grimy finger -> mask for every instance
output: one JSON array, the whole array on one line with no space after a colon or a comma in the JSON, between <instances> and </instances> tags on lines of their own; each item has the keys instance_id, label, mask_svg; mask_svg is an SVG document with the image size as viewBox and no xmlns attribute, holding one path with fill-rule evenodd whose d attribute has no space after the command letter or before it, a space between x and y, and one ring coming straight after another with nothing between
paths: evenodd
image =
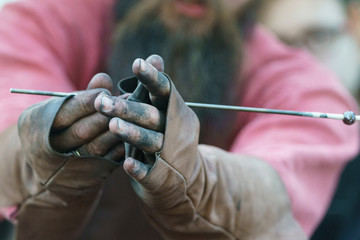
<instances>
[{"instance_id":1,"label":"grimy finger","mask_svg":"<svg viewBox=\"0 0 360 240\"><path fill-rule=\"evenodd\" d=\"M134 146L140 150L144 151L148 153L154 153L160 150L162 146L163 142L164 136L163 134L152 130L146 129L125 121L119 118L112 118L109 124L110 131L120 137L123 141L128 143Z\"/></svg>"},{"instance_id":2,"label":"grimy finger","mask_svg":"<svg viewBox=\"0 0 360 240\"><path fill-rule=\"evenodd\" d=\"M106 131L107 132L109 119L101 114L97 112L93 114L80 119L73 124L69 127L61 131L52 132L50 139L51 143L55 150L62 152L68 152L75 149L80 146L89 142Z\"/></svg>"},{"instance_id":3,"label":"grimy finger","mask_svg":"<svg viewBox=\"0 0 360 240\"><path fill-rule=\"evenodd\" d=\"M88 116L96 112L94 105L94 101L98 94L102 92L102 93L110 95L107 89L94 89L81 92L77 95L72 97L65 102L60 109L54 121L53 126L53 130L59 130L68 127L75 122L81 118Z\"/></svg>"},{"instance_id":4,"label":"grimy finger","mask_svg":"<svg viewBox=\"0 0 360 240\"><path fill-rule=\"evenodd\" d=\"M87 90L99 88L107 89L109 92L113 92L114 85L112 80L109 75L108 75L105 73L97 73L97 74L93 76L87 87Z\"/></svg>"},{"instance_id":5,"label":"grimy finger","mask_svg":"<svg viewBox=\"0 0 360 240\"><path fill-rule=\"evenodd\" d=\"M125 159L123 166L124 169L130 177L137 181L140 181L146 177L149 172L151 168L151 166L143 163L133 158L132 158L128 157L130 158Z\"/></svg>"},{"instance_id":6,"label":"grimy finger","mask_svg":"<svg viewBox=\"0 0 360 240\"><path fill-rule=\"evenodd\" d=\"M111 149L104 157L104 158L117 162L123 161L125 157L125 148L124 143L120 143Z\"/></svg>"},{"instance_id":7,"label":"grimy finger","mask_svg":"<svg viewBox=\"0 0 360 240\"><path fill-rule=\"evenodd\" d=\"M165 116L155 107L147 104L129 101L122 99L118 97L113 97L105 95L99 95L95 101L95 106L96 110L103 114L107 116L114 117L118 117L128 122L133 123L142 127L156 131L164 131L165 121Z\"/></svg>"},{"instance_id":8,"label":"grimy finger","mask_svg":"<svg viewBox=\"0 0 360 240\"><path fill-rule=\"evenodd\" d=\"M163 107L162 104L167 103L168 97L170 93L170 83L168 78L164 74L160 72L153 66L149 63L141 59L136 59L133 64L132 68L133 72L138 79L145 87L150 93L150 99L156 99L155 103L153 102L154 105L158 104L157 108L158 107Z\"/></svg>"},{"instance_id":9,"label":"grimy finger","mask_svg":"<svg viewBox=\"0 0 360 240\"><path fill-rule=\"evenodd\" d=\"M119 144L123 143L116 135L109 131L106 131L89 142L83 145L76 150L82 155L103 156L104 156L110 152L112 148L114 148Z\"/></svg>"},{"instance_id":10,"label":"grimy finger","mask_svg":"<svg viewBox=\"0 0 360 240\"><path fill-rule=\"evenodd\" d=\"M147 62L154 66L158 71L163 72L164 72L164 61L161 56L157 55L158 54L154 54L150 56L146 59L146 63Z\"/></svg>"}]
</instances>

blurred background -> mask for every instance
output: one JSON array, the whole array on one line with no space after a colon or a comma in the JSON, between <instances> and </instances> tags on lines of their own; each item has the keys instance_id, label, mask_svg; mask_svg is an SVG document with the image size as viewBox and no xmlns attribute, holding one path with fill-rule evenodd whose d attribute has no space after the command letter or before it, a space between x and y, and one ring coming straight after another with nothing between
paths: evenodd
<instances>
[{"instance_id":1,"label":"blurred background","mask_svg":"<svg viewBox=\"0 0 360 240\"><path fill-rule=\"evenodd\" d=\"M259 16L259 21L280 40L292 47L304 49L309 52L337 75L347 89L351 92L358 102L360 102L360 0L265 0ZM340 179L338 187L328 211L322 222L314 234L311 240L355 240L360 239L360 157L358 156L346 166ZM12 239L12 225L6 221L0 221L0 239ZM0 11L5 4L17 0L0 0Z\"/></svg>"},{"instance_id":2,"label":"blurred background","mask_svg":"<svg viewBox=\"0 0 360 240\"><path fill-rule=\"evenodd\" d=\"M17 0L0 0L0 8L5 4L9 2L13 2Z\"/></svg>"},{"instance_id":3,"label":"blurred background","mask_svg":"<svg viewBox=\"0 0 360 240\"><path fill-rule=\"evenodd\" d=\"M269 30L275 34L280 40L292 47L304 49L312 54L325 66L333 71L344 85L353 95L359 103L360 97L360 5L360 0L265 0L259 18L260 22ZM341 176L339 184L327 213L322 222L312 237L312 240L356 240L360 239L360 157L358 156L346 166Z\"/></svg>"},{"instance_id":4,"label":"blurred background","mask_svg":"<svg viewBox=\"0 0 360 240\"><path fill-rule=\"evenodd\" d=\"M1 218L0 220L0 240L14 239L13 231L13 227L11 223L5 220L4 222ZM0 12L2 8L6 3L17 1L15 0L0 0Z\"/></svg>"}]
</instances>

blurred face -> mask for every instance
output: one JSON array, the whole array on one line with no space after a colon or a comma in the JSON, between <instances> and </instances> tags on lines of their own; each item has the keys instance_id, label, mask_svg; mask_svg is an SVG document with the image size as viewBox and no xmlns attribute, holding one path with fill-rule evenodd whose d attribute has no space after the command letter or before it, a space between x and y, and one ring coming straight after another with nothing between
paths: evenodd
<instances>
[{"instance_id":1,"label":"blurred face","mask_svg":"<svg viewBox=\"0 0 360 240\"><path fill-rule=\"evenodd\" d=\"M223 13L229 18L235 18L236 15L248 0L178 0L163 0L161 4L160 18L169 29L171 31L182 31L194 35L199 35L206 34L213 26L217 17Z\"/></svg>"},{"instance_id":2,"label":"blurred face","mask_svg":"<svg viewBox=\"0 0 360 240\"><path fill-rule=\"evenodd\" d=\"M356 94L360 85L360 69L359 46L348 31L347 26L347 19L346 12L340 0L274 0L268 3L260 14L261 21L282 40L286 43L293 46L307 49L315 55L318 59L335 72L347 88Z\"/></svg>"}]
</instances>

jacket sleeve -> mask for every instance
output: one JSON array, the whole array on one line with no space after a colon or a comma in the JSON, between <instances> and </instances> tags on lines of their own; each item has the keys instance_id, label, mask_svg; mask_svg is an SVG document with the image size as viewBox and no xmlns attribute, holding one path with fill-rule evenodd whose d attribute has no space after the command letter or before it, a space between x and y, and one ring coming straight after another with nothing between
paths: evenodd
<instances>
[{"instance_id":1,"label":"jacket sleeve","mask_svg":"<svg viewBox=\"0 0 360 240\"><path fill-rule=\"evenodd\" d=\"M174 86L172 85L166 120L165 141L161 151L156 154L156 161L149 174L142 180L133 184L135 190L142 201L145 212L151 221L165 238L170 239L260 239L265 236L269 239L305 239L304 234L292 216L289 201L280 179L270 166L258 159L248 156L243 156L229 153L214 147L204 145L198 146L198 139L199 125L197 117L184 103Z\"/></svg>"},{"instance_id":2,"label":"jacket sleeve","mask_svg":"<svg viewBox=\"0 0 360 240\"><path fill-rule=\"evenodd\" d=\"M46 98L32 95L9 94L9 88L33 89L55 91L71 91L85 88L93 75L101 70L104 64L104 55L107 51L109 32L111 28L113 0L66 0L62 1L50 0L29 0L25 1L15 1L4 6L0 12L0 92L1 96L0 105L0 111L4 113L0 119L0 132L15 123L23 110L29 106Z\"/></svg>"},{"instance_id":3,"label":"jacket sleeve","mask_svg":"<svg viewBox=\"0 0 360 240\"><path fill-rule=\"evenodd\" d=\"M16 123L22 111L31 105L45 99L45 97L30 95L9 94L9 88L16 88L57 91L71 91L85 88L92 75L102 69L112 19L111 8L113 0L67 0L63 1L47 0L30 0L26 1L17 1L6 5L0 12L0 92L2 96L0 102L0 110L3 114L0 120L0 129L1 135L0 166L0 213L7 212L16 213L17 209L30 194L37 191L27 188L34 185L34 181L40 180L33 177L33 170L26 161L26 157L22 151L16 128Z\"/></svg>"},{"instance_id":4,"label":"jacket sleeve","mask_svg":"<svg viewBox=\"0 0 360 240\"><path fill-rule=\"evenodd\" d=\"M8 169L1 176L4 180L0 186L0 192L2 197L0 201L1 205L10 205L16 203L18 207L16 218L16 239L75 239L89 219L95 207L105 180L119 164L99 157L77 157L71 153L62 154L53 150L49 141L52 123L65 98L58 98L45 101L32 106L24 111L20 117L18 127L18 137L14 137L14 129L10 129L4 132L2 137L8 140L0 147L3 157L13 160L9 162L1 162L2 169Z\"/></svg>"},{"instance_id":5,"label":"jacket sleeve","mask_svg":"<svg viewBox=\"0 0 360 240\"><path fill-rule=\"evenodd\" d=\"M238 113L242 128L232 145L231 152L255 156L262 159L268 163L277 171L285 185L290 199L294 215L308 236L311 236L327 210L338 181L339 176L345 164L359 153L359 124L346 125L340 120L308 118L270 114ZM255 107L310 112L337 113L341 114L347 111L357 112L358 108L355 101L332 73L308 54L300 50L290 49L279 43L267 32L257 29L246 48L252 55L253 65L246 73L246 85L241 105Z\"/></svg>"}]
</instances>

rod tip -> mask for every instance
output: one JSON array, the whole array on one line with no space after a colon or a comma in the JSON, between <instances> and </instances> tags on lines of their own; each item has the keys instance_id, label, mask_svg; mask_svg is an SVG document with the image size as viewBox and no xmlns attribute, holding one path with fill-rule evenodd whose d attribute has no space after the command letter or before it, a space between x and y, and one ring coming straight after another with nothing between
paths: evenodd
<instances>
[{"instance_id":1,"label":"rod tip","mask_svg":"<svg viewBox=\"0 0 360 240\"><path fill-rule=\"evenodd\" d=\"M343 122L348 125L351 125L355 123L356 121L356 117L355 113L351 111L348 111L344 113L344 117Z\"/></svg>"}]
</instances>

